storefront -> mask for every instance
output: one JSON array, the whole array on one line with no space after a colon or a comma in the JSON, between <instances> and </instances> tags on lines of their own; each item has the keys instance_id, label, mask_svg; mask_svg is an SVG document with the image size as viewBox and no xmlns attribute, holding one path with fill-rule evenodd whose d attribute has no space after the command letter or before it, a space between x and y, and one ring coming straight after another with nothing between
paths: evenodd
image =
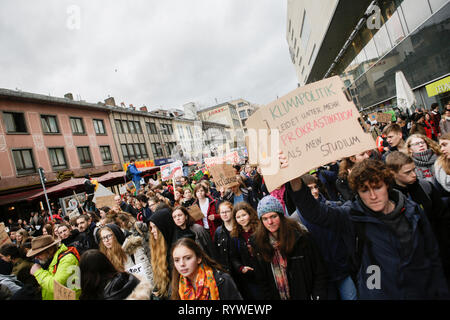
<instances>
[{"instance_id":1,"label":"storefront","mask_svg":"<svg viewBox=\"0 0 450 320\"><path fill-rule=\"evenodd\" d=\"M443 106L450 101L450 76L448 76L444 78L429 84L425 87L427 95L429 98L433 98L439 105L441 109L440 111L444 110L443 109Z\"/></svg>"}]
</instances>

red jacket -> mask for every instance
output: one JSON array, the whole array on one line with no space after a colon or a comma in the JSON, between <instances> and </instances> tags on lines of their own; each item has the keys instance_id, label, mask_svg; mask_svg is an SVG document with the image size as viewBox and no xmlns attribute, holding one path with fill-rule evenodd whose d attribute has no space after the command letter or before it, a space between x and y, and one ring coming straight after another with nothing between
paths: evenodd
<instances>
[{"instance_id":1,"label":"red jacket","mask_svg":"<svg viewBox=\"0 0 450 320\"><path fill-rule=\"evenodd\" d=\"M433 126L434 124L425 120L424 123L424 127L426 134L427 137L431 139L433 138L433 134L437 136L435 130Z\"/></svg>"},{"instance_id":2,"label":"red jacket","mask_svg":"<svg viewBox=\"0 0 450 320\"><path fill-rule=\"evenodd\" d=\"M209 231L209 232L211 236L211 240L213 240L216 229L221 225L221 221L220 214L216 213L216 200L209 196L206 197L209 199L209 204L208 208L207 217L214 216L214 220L212 221L208 219ZM203 226L203 219L201 219L195 222L196 223L200 225ZM198 199L193 203L199 205Z\"/></svg>"}]
</instances>

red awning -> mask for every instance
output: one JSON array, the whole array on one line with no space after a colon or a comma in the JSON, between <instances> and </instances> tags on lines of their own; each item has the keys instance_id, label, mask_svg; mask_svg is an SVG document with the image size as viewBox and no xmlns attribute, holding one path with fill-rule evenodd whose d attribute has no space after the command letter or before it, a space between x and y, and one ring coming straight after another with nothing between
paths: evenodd
<instances>
[{"instance_id":1,"label":"red awning","mask_svg":"<svg viewBox=\"0 0 450 320\"><path fill-rule=\"evenodd\" d=\"M22 201L26 201L30 199L30 197L34 196L42 191L42 188L38 189L36 189L13 193L0 196L0 206L3 205L21 202Z\"/></svg>"},{"instance_id":2,"label":"red awning","mask_svg":"<svg viewBox=\"0 0 450 320\"><path fill-rule=\"evenodd\" d=\"M46 189L47 195L49 198L51 197L67 195L72 193L72 191L77 189L78 187L83 186L85 178L72 178L70 179L65 181L61 183ZM30 197L29 200L35 200L39 198L44 197L44 193L42 189L41 192L38 193Z\"/></svg>"},{"instance_id":3,"label":"red awning","mask_svg":"<svg viewBox=\"0 0 450 320\"><path fill-rule=\"evenodd\" d=\"M125 171L119 171L117 172L109 172L97 178L93 178L96 179L99 183L103 184L105 182L115 179L122 178L122 180L125 176Z\"/></svg>"}]
</instances>

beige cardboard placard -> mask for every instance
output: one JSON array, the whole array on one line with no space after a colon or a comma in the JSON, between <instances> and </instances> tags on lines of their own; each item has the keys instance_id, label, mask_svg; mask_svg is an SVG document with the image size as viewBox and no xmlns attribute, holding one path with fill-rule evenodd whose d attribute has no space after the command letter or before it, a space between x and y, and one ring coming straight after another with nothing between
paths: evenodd
<instances>
[{"instance_id":1,"label":"beige cardboard placard","mask_svg":"<svg viewBox=\"0 0 450 320\"><path fill-rule=\"evenodd\" d=\"M96 199L96 207L99 208L106 206L113 208L116 204L115 200L114 199L116 195L108 195L110 196L106 196L98 197Z\"/></svg>"},{"instance_id":2,"label":"beige cardboard placard","mask_svg":"<svg viewBox=\"0 0 450 320\"><path fill-rule=\"evenodd\" d=\"M6 233L6 228L3 222L1 222L0 225L0 247L4 245L5 244L10 243L12 242L7 232Z\"/></svg>"},{"instance_id":3,"label":"beige cardboard placard","mask_svg":"<svg viewBox=\"0 0 450 320\"><path fill-rule=\"evenodd\" d=\"M347 99L343 91L344 85L340 77L336 76L298 88L277 100L256 111L246 122L246 126L249 138L249 155L250 163L257 163L261 168L268 190L272 191L283 184L317 167L376 147L375 141L369 133L365 133L358 121L361 116L352 101ZM288 168L279 169L278 150L282 150L289 160Z\"/></svg>"},{"instance_id":4,"label":"beige cardboard placard","mask_svg":"<svg viewBox=\"0 0 450 320\"><path fill-rule=\"evenodd\" d=\"M76 300L76 292L64 286L55 280L54 281L54 300Z\"/></svg>"},{"instance_id":5,"label":"beige cardboard placard","mask_svg":"<svg viewBox=\"0 0 450 320\"><path fill-rule=\"evenodd\" d=\"M392 119L392 114L388 113L377 113L377 122L386 123L390 123Z\"/></svg>"},{"instance_id":6,"label":"beige cardboard placard","mask_svg":"<svg viewBox=\"0 0 450 320\"><path fill-rule=\"evenodd\" d=\"M188 211L190 216L192 217L194 221L196 221L200 220L204 218L204 215L200 208L197 204L195 204L188 207L187 208Z\"/></svg>"},{"instance_id":7,"label":"beige cardboard placard","mask_svg":"<svg viewBox=\"0 0 450 320\"><path fill-rule=\"evenodd\" d=\"M228 164L217 164L212 166L209 170L211 174L215 184L217 190L218 190L223 187L224 189L229 188L238 184L236 177L236 171L234 167L232 165Z\"/></svg>"}]
</instances>

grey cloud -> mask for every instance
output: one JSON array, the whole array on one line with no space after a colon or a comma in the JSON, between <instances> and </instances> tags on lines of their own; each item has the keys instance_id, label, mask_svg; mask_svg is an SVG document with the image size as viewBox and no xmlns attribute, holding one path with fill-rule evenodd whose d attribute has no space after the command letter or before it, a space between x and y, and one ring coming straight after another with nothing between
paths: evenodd
<instances>
[{"instance_id":1,"label":"grey cloud","mask_svg":"<svg viewBox=\"0 0 450 320\"><path fill-rule=\"evenodd\" d=\"M178 107L184 103L192 101L205 105L213 105L216 98L221 102L227 99L241 97L256 103L267 103L295 88L297 82L285 39L286 19L286 1L260 0L220 0L116 1L3 1L0 17L0 48L5 54L0 55L0 87L14 89L18 87L25 91L63 96L67 92L81 95L82 99L93 103L104 100L108 95L114 96L117 103L122 101L137 106L146 105L152 107ZM80 8L80 29L70 30L67 26L67 8L74 3Z\"/></svg>"}]
</instances>

